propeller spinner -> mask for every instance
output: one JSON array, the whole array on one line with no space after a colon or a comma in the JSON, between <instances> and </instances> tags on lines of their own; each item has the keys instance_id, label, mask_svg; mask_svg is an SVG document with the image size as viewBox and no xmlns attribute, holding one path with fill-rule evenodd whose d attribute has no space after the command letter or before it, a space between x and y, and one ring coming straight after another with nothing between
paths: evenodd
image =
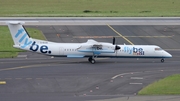
<instances>
[{"instance_id":1,"label":"propeller spinner","mask_svg":"<svg viewBox=\"0 0 180 101\"><path fill-rule=\"evenodd\" d=\"M120 48L120 46L116 45L115 48L115 50L119 50Z\"/></svg>"}]
</instances>

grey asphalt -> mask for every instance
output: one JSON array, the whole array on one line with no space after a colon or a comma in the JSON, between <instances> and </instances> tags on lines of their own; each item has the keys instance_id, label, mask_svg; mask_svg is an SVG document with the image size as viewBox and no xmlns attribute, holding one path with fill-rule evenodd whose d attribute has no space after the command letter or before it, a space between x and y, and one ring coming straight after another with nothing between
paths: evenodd
<instances>
[{"instance_id":1,"label":"grey asphalt","mask_svg":"<svg viewBox=\"0 0 180 101\"><path fill-rule=\"evenodd\" d=\"M178 101L180 100L179 96L136 96L139 90L151 83L170 75L179 73L180 71L179 65L180 65L179 59L180 59L179 33L180 29L179 26L172 26L168 25L160 26L131 26L133 25L128 26L112 25L113 28L124 36L126 36L132 43L137 44L155 44L160 46L165 49L173 55L173 58L165 60L165 63L160 63L160 59L98 59L96 64L90 64L85 57L85 59L77 58L79 59L57 58L53 58L33 53L28 52L20 54L26 54L28 58L22 58L0 59L0 81L6 81L6 85L0 85L0 99L3 101L12 101L16 100L21 101L27 101L31 100L36 101L63 101L61 100L70 101L92 101L96 100L101 101L118 101L122 100L137 101L155 101L159 100L168 101ZM102 25L94 26L90 25L86 26L72 26L67 25L61 26L54 25L52 26L25 26L28 27L34 27L40 29L44 34L48 40L58 42L85 42L88 38L81 38L81 36L117 36L116 40L118 44L130 44L121 37L120 37L106 25ZM112 42L112 38L94 38L95 40L100 41ZM60 37L57 36L58 33ZM136 37L141 36L143 37Z\"/></svg>"}]
</instances>

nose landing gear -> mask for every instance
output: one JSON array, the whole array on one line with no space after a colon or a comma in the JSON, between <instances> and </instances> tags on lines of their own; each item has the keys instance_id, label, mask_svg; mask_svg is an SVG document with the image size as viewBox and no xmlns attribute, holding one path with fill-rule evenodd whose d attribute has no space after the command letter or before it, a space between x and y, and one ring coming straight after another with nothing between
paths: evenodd
<instances>
[{"instance_id":1,"label":"nose landing gear","mask_svg":"<svg viewBox=\"0 0 180 101\"><path fill-rule=\"evenodd\" d=\"M161 60L162 64L164 61L163 57Z\"/></svg>"}]
</instances>

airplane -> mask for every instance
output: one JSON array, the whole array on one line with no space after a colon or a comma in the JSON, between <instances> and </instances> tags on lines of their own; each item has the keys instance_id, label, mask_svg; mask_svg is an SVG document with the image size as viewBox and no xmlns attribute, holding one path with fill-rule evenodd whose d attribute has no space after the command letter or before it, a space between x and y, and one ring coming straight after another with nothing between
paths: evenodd
<instances>
[{"instance_id":1,"label":"airplane","mask_svg":"<svg viewBox=\"0 0 180 101\"><path fill-rule=\"evenodd\" d=\"M31 38L23 25L26 22L20 21L8 21L7 24L11 34L14 43L13 47L16 48L29 51L36 52L51 56L74 58L88 58L88 61L93 64L96 63L95 58L101 57L102 58L160 58L162 63L163 62L165 61L164 58L170 58L173 56L158 46L156 45L124 45L126 44L120 45L116 45L115 42L115 38L113 38L113 42L112 43L104 42L98 42L92 39L88 39L87 42L81 43L59 43L42 40Z\"/></svg>"}]
</instances>

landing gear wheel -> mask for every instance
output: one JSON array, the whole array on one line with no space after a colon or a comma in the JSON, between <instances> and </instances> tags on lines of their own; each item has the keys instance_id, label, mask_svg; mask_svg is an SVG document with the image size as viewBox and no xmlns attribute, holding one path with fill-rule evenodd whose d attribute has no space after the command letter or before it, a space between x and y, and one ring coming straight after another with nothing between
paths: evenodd
<instances>
[{"instance_id":1,"label":"landing gear wheel","mask_svg":"<svg viewBox=\"0 0 180 101\"><path fill-rule=\"evenodd\" d=\"M92 59L90 62L93 64L96 62L95 59Z\"/></svg>"},{"instance_id":2,"label":"landing gear wheel","mask_svg":"<svg viewBox=\"0 0 180 101\"><path fill-rule=\"evenodd\" d=\"M88 61L93 64L96 62L94 58L90 57L89 56Z\"/></svg>"},{"instance_id":3,"label":"landing gear wheel","mask_svg":"<svg viewBox=\"0 0 180 101\"><path fill-rule=\"evenodd\" d=\"M164 61L164 59L161 59L162 64Z\"/></svg>"}]
</instances>

